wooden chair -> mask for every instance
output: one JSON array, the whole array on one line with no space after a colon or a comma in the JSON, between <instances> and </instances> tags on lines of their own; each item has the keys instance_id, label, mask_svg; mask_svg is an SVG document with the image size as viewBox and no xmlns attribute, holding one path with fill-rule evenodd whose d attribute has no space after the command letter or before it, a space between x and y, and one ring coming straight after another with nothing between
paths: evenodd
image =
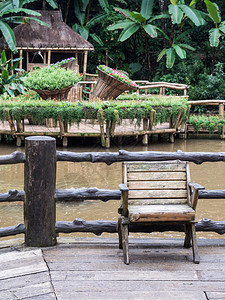
<instances>
[{"instance_id":1,"label":"wooden chair","mask_svg":"<svg viewBox=\"0 0 225 300\"><path fill-rule=\"evenodd\" d=\"M146 226L157 223L161 224L182 223L185 227L185 234L184 247L189 248L192 244L193 254L193 260L196 264L200 261L197 244L195 226L195 211L198 199L198 191L205 188L200 185L190 183L189 166L189 162L175 161L157 161L153 162L131 162L123 163L123 183L119 185L121 192L121 198L122 202L119 210L120 216L118 222L119 248L123 249L124 263L129 264L128 242L129 226L131 224Z\"/></svg>"}]
</instances>

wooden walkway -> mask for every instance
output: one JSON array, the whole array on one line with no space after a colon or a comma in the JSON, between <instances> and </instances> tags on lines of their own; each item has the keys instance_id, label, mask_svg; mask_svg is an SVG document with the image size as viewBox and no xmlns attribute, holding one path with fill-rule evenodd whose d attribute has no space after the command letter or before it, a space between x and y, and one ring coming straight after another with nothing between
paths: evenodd
<instances>
[{"instance_id":1,"label":"wooden walkway","mask_svg":"<svg viewBox=\"0 0 225 300\"><path fill-rule=\"evenodd\" d=\"M0 121L0 135L10 135L17 139L17 146L21 146L21 141L25 138L23 137L41 135L48 136L57 137L63 140L63 145L67 147L67 139L75 137L89 137L102 138L102 134L107 141L106 146L108 149L110 146L110 137L118 137L120 138L128 136L136 136L134 137L142 136L144 145L148 143L148 139L146 136L146 131L142 128L144 128L143 120L139 126L135 120L132 124L129 120L123 120L122 124L117 124L113 133L107 133L107 127L105 123L103 125L102 130L97 120L93 124L91 120L82 120L79 125L74 123L70 126L62 133L58 123L57 126L53 126L53 121L50 122L51 125L30 125L27 119L26 121L25 119L24 128L21 132L13 127L13 133L12 129L7 121ZM164 124L159 124L151 129L152 130L147 130L148 134L169 134L171 142L174 142L174 134L181 131L174 128L172 128L169 123L162 123Z\"/></svg>"},{"instance_id":2,"label":"wooden walkway","mask_svg":"<svg viewBox=\"0 0 225 300\"><path fill-rule=\"evenodd\" d=\"M137 299L171 300L175 299L184 300L198 300L225 299L225 239L198 240L201 260L199 265L193 264L191 249L182 248L183 241L179 239L147 239L137 240L131 239L130 254L131 264L126 266L123 262L122 250L118 250L118 241L114 238L59 238L59 243L56 247L39 249L24 247L21 242L16 244L18 239L0 242L0 299L4 300L19 299L45 300L52 299L64 300L77 299Z\"/></svg>"}]
</instances>

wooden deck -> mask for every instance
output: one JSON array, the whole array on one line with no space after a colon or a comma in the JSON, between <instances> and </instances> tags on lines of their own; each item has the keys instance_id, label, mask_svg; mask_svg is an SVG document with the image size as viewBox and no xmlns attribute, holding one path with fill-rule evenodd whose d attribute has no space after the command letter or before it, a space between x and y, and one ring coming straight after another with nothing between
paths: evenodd
<instances>
[{"instance_id":1,"label":"wooden deck","mask_svg":"<svg viewBox=\"0 0 225 300\"><path fill-rule=\"evenodd\" d=\"M131 265L124 265L122 251L118 249L118 240L114 238L59 238L59 244L51 248L25 248L22 244L20 239L0 242L0 299L31 299L35 300L44 299L68 300L73 299L144 299L165 300L177 299L188 300L225 299L225 239L198 240L201 261L199 265L193 264L191 249L182 248L183 243L182 239L139 239L137 244L135 239L131 239L130 253Z\"/></svg>"},{"instance_id":2,"label":"wooden deck","mask_svg":"<svg viewBox=\"0 0 225 300\"><path fill-rule=\"evenodd\" d=\"M10 135L17 139L16 140L17 146L21 146L21 142L25 137L30 136L50 136L59 138L63 140L63 145L67 147L67 138L80 137L89 137L102 138L102 134L107 141L105 146L110 149L110 138L113 137L139 136L143 136L143 144L148 144L148 140L147 136L153 134L169 134L171 142L174 142L174 134L180 132L180 129L172 128L169 123L158 124L150 130L144 130L144 125L142 121L139 127L135 121L132 124L130 120L123 120L122 124L117 124L114 131L113 135L111 137L111 133L107 133L107 127L104 123L101 130L100 125L97 120L93 124L91 120L82 120L79 125L75 124L75 123L70 126L62 133L58 123L57 126L53 126L53 122L52 120L46 125L30 125L27 119L24 124L24 130L21 129L21 131L15 129L15 126L13 126L13 132L8 122L6 121L0 121L0 135Z\"/></svg>"}]
</instances>

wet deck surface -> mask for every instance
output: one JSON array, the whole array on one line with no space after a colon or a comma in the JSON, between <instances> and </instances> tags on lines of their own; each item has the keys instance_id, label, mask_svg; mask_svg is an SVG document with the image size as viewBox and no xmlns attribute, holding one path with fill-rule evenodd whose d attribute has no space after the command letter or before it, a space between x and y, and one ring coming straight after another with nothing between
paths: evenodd
<instances>
[{"instance_id":1,"label":"wet deck surface","mask_svg":"<svg viewBox=\"0 0 225 300\"><path fill-rule=\"evenodd\" d=\"M161 300L180 299L184 300L189 299L193 300L208 299L225 299L225 239L198 240L201 262L197 265L192 262L192 251L182 247L183 242L180 238L175 240L169 239L130 239L130 253L131 263L128 267L123 262L122 250L118 250L118 240L113 238L60 238L57 246L50 248L27 248L22 245L21 240L16 239L8 241L0 241L0 299L42 299L46 300L51 299L65 300L76 299L150 299Z\"/></svg>"}]
</instances>

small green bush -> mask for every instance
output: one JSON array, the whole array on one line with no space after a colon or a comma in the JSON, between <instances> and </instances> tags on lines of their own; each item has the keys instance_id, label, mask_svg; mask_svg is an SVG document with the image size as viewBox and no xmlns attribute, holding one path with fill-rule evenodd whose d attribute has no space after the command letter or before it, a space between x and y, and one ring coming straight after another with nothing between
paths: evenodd
<instances>
[{"instance_id":1,"label":"small green bush","mask_svg":"<svg viewBox=\"0 0 225 300\"><path fill-rule=\"evenodd\" d=\"M209 117L205 115L197 116L198 115L193 115L189 117L188 124L192 124L193 125L196 132L198 132L201 127L204 129L208 129L209 131L209 133L214 133L215 130L219 130L218 131L220 135L222 132L223 127L225 123L225 119L220 119L219 116L211 116Z\"/></svg>"},{"instance_id":2,"label":"small green bush","mask_svg":"<svg viewBox=\"0 0 225 300\"><path fill-rule=\"evenodd\" d=\"M33 90L58 90L68 86L70 86L82 80L82 76L80 74L76 74L71 70L67 70L54 65L52 66L40 69L36 69L36 70L29 73L24 83L27 88Z\"/></svg>"}]
</instances>

